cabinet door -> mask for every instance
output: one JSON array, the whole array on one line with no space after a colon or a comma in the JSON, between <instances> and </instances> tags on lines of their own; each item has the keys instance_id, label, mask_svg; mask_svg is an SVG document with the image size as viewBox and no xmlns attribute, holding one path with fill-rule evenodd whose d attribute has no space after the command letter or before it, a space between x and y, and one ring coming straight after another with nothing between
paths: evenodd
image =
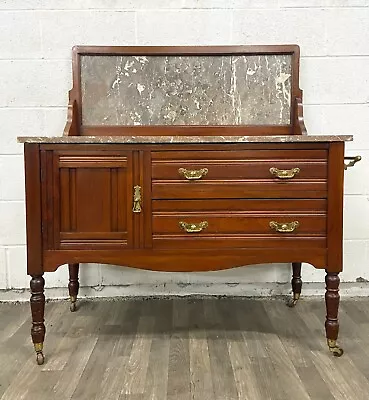
<instances>
[{"instance_id":1,"label":"cabinet door","mask_svg":"<svg viewBox=\"0 0 369 400\"><path fill-rule=\"evenodd\" d=\"M133 203L132 152L112 152L66 151L54 153L54 191L54 214L61 217L54 222L59 225L54 227L54 235L55 244L61 248L80 248L133 247L133 218L132 207Z\"/></svg>"}]
</instances>

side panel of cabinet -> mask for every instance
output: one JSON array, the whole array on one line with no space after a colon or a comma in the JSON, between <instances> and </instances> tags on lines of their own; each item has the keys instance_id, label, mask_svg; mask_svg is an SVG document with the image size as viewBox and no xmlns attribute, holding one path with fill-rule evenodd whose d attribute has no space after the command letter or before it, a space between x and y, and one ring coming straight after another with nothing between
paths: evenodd
<instances>
[{"instance_id":1,"label":"side panel of cabinet","mask_svg":"<svg viewBox=\"0 0 369 400\"><path fill-rule=\"evenodd\" d=\"M53 191L52 195L53 221L53 238L54 248L91 248L95 249L109 247L130 248L134 247L134 229L132 208L133 202L133 153L128 151L124 152L62 151L54 151L52 158L52 178L52 183Z\"/></svg>"}]
</instances>

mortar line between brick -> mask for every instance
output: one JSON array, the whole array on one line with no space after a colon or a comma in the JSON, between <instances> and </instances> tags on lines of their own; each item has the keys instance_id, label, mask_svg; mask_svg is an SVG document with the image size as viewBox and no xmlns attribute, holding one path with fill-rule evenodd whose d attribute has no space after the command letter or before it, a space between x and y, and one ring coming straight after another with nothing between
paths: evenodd
<instances>
[{"instance_id":1,"label":"mortar line between brick","mask_svg":"<svg viewBox=\"0 0 369 400\"><path fill-rule=\"evenodd\" d=\"M21 110L49 110L53 109L54 110L58 109L63 110L67 110L67 102L65 106L0 106L0 109L4 109Z\"/></svg>"},{"instance_id":2,"label":"mortar line between brick","mask_svg":"<svg viewBox=\"0 0 369 400\"><path fill-rule=\"evenodd\" d=\"M241 7L237 8L227 7L203 7L193 8L184 6L180 7L166 8L139 8L141 9L133 8L68 8L58 9L54 8L46 9L25 9L27 8L19 9L14 9L10 8L6 9L0 9L0 12L38 12L42 13L59 12L73 12L77 11L90 12L124 12L131 13L136 11L165 12L171 11L175 12L182 11L204 11L215 10L220 11L227 10L244 11L242 10L253 11L264 11L287 10L309 10L326 9L330 10L335 9L345 10L358 9L365 9L369 8L369 5L357 6L312 6L308 7L304 6L286 6L278 5L274 7Z\"/></svg>"}]
</instances>

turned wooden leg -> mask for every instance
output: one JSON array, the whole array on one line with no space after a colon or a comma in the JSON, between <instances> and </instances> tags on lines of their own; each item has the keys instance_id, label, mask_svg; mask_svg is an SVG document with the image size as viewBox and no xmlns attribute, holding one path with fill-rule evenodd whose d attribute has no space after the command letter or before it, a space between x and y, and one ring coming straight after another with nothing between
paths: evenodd
<instances>
[{"instance_id":1,"label":"turned wooden leg","mask_svg":"<svg viewBox=\"0 0 369 400\"><path fill-rule=\"evenodd\" d=\"M79 273L79 265L78 263L76 264L69 264L69 282L68 286L70 299L70 308L71 312L77 311L76 310L76 303L78 294L79 286L79 281L78 277Z\"/></svg>"},{"instance_id":2,"label":"turned wooden leg","mask_svg":"<svg viewBox=\"0 0 369 400\"><path fill-rule=\"evenodd\" d=\"M301 274L301 267L302 263L298 262L294 262L296 263L292 263L292 269L293 271L291 283L293 292L293 297L286 304L290 307L294 307L297 303L300 297L302 285Z\"/></svg>"},{"instance_id":3,"label":"turned wooden leg","mask_svg":"<svg viewBox=\"0 0 369 400\"><path fill-rule=\"evenodd\" d=\"M340 280L337 272L326 272L326 276L325 280L326 284L326 292L325 296L326 308L326 318L325 325L327 342L329 349L335 356L340 357L343 353L343 349L338 346L336 342L338 337L339 327L338 315L339 303L340 296L339 295L339 286Z\"/></svg>"},{"instance_id":4,"label":"turned wooden leg","mask_svg":"<svg viewBox=\"0 0 369 400\"><path fill-rule=\"evenodd\" d=\"M32 324L31 333L32 339L36 353L36 359L38 364L41 365L44 363L43 346L45 334L44 315L45 301L44 290L44 286L45 282L42 275L32 275L32 278L30 282L31 294L30 302L32 317Z\"/></svg>"}]
</instances>

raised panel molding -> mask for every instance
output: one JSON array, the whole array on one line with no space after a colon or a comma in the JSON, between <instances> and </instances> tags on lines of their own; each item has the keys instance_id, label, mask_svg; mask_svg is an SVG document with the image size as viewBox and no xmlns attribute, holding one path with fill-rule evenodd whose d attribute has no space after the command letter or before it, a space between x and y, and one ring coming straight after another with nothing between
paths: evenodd
<instances>
[{"instance_id":1,"label":"raised panel molding","mask_svg":"<svg viewBox=\"0 0 369 400\"><path fill-rule=\"evenodd\" d=\"M121 155L111 155L101 156L93 154L68 154L58 153L55 174L55 179L60 181L56 200L60 208L60 227L56 233L56 239L60 248L83 248L88 245L98 248L115 247L131 247L133 234L128 225L132 226L131 198L132 186L132 154Z\"/></svg>"},{"instance_id":2,"label":"raised panel molding","mask_svg":"<svg viewBox=\"0 0 369 400\"><path fill-rule=\"evenodd\" d=\"M59 156L59 160L58 164L60 168L127 168L127 157L111 156L99 156L69 155Z\"/></svg>"}]
</instances>

